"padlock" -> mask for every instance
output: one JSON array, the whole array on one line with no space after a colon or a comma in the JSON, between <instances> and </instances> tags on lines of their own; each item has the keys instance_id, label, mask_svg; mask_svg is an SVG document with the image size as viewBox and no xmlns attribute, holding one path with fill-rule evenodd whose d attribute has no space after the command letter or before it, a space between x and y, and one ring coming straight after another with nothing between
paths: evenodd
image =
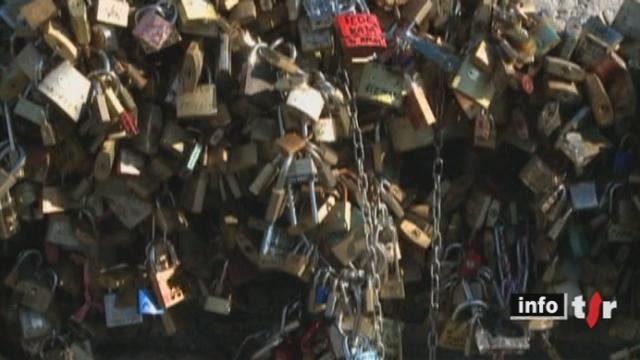
<instances>
[{"instance_id":1,"label":"padlock","mask_svg":"<svg viewBox=\"0 0 640 360\"><path fill-rule=\"evenodd\" d=\"M304 86L295 88L289 92L286 103L287 109L287 114L295 118L297 117L301 117L306 120L313 122L317 122L324 107L324 99L321 93L317 90L311 87L302 85Z\"/></svg>"},{"instance_id":2,"label":"padlock","mask_svg":"<svg viewBox=\"0 0 640 360\"><path fill-rule=\"evenodd\" d=\"M345 266L346 266L359 257L365 249L366 245L363 236L364 233L362 213L356 208L352 208L351 225L351 230L345 235L340 235L330 236L328 240L330 241L332 254Z\"/></svg>"},{"instance_id":3,"label":"padlock","mask_svg":"<svg viewBox=\"0 0 640 360\"><path fill-rule=\"evenodd\" d=\"M137 305L117 306L118 294L114 293L109 293L104 295L103 302L104 300L105 320L107 328L112 328L137 325L143 323L143 317L138 311Z\"/></svg>"},{"instance_id":4,"label":"padlock","mask_svg":"<svg viewBox=\"0 0 640 360\"><path fill-rule=\"evenodd\" d=\"M152 210L152 206L145 201L139 199L134 195L129 193L125 195L118 194L118 195L106 195L106 201L109 207L121 223L130 229L134 228L151 214Z\"/></svg>"},{"instance_id":5,"label":"padlock","mask_svg":"<svg viewBox=\"0 0 640 360\"><path fill-rule=\"evenodd\" d=\"M596 74L588 73L585 80L585 85L587 96L591 104L592 111L597 122L600 127L608 127L613 125L614 113L609 97L599 77Z\"/></svg>"},{"instance_id":6,"label":"padlock","mask_svg":"<svg viewBox=\"0 0 640 360\"><path fill-rule=\"evenodd\" d=\"M254 167L258 164L258 149L255 143L251 142L246 144L236 146L229 151L226 172L229 173L236 173L250 169Z\"/></svg>"},{"instance_id":7,"label":"padlock","mask_svg":"<svg viewBox=\"0 0 640 360\"><path fill-rule=\"evenodd\" d=\"M610 50L609 45L603 40L594 34L583 29L583 33L580 38L574 56L579 63L585 66L590 67L596 64L606 57L607 54Z\"/></svg>"},{"instance_id":8,"label":"padlock","mask_svg":"<svg viewBox=\"0 0 640 360\"><path fill-rule=\"evenodd\" d=\"M471 99L477 104L483 108L488 109L493 99L495 92L495 88L492 81L490 80L490 76L473 65L470 57L467 57L461 65L457 73L452 79L449 85L454 90L466 96Z\"/></svg>"},{"instance_id":9,"label":"padlock","mask_svg":"<svg viewBox=\"0 0 640 360\"><path fill-rule=\"evenodd\" d=\"M180 73L180 79L183 92L191 92L195 90L201 76L203 68L204 55L202 49L202 43L193 40L189 45L184 56L182 66Z\"/></svg>"},{"instance_id":10,"label":"padlock","mask_svg":"<svg viewBox=\"0 0 640 360\"><path fill-rule=\"evenodd\" d=\"M422 128L432 126L437 122L422 86L415 81L409 81L409 90L405 102L408 108L407 109L409 117L415 128Z\"/></svg>"},{"instance_id":11,"label":"padlock","mask_svg":"<svg viewBox=\"0 0 640 360\"><path fill-rule=\"evenodd\" d=\"M128 2L123 0L98 0L96 7L96 20L101 23L126 28L128 25L130 7Z\"/></svg>"},{"instance_id":12,"label":"padlock","mask_svg":"<svg viewBox=\"0 0 640 360\"><path fill-rule=\"evenodd\" d=\"M475 118L474 135L474 146L486 148L491 149L495 149L497 140L497 131L494 118L491 114L485 111L481 111Z\"/></svg>"},{"instance_id":13,"label":"padlock","mask_svg":"<svg viewBox=\"0 0 640 360\"><path fill-rule=\"evenodd\" d=\"M405 299L405 291L402 270L399 264L398 254L394 251L394 258L390 260L391 264L387 264L381 280L381 286L379 295L381 299Z\"/></svg>"},{"instance_id":14,"label":"padlock","mask_svg":"<svg viewBox=\"0 0 640 360\"><path fill-rule=\"evenodd\" d=\"M48 21L44 28L43 37L45 41L52 49L55 53L70 62L75 62L78 56L78 50L70 38L69 39L63 31L61 26L53 21Z\"/></svg>"},{"instance_id":15,"label":"padlock","mask_svg":"<svg viewBox=\"0 0 640 360\"><path fill-rule=\"evenodd\" d=\"M71 27L74 33L76 41L79 45L88 45L91 40L91 34L87 11L87 7L84 0L66 0L67 9L69 12Z\"/></svg>"},{"instance_id":16,"label":"padlock","mask_svg":"<svg viewBox=\"0 0 640 360\"><path fill-rule=\"evenodd\" d=\"M91 87L91 83L84 75L74 68L70 62L65 60L54 69L48 73L38 87L39 91L43 93L46 97L54 103L75 122L79 120L82 108L87 99Z\"/></svg>"},{"instance_id":17,"label":"padlock","mask_svg":"<svg viewBox=\"0 0 640 360\"><path fill-rule=\"evenodd\" d=\"M556 188L559 182L559 176L555 174L553 170L546 165L541 158L535 155L519 173L519 177L524 184L533 192L536 194L545 193L552 189Z\"/></svg>"},{"instance_id":18,"label":"padlock","mask_svg":"<svg viewBox=\"0 0 640 360\"><path fill-rule=\"evenodd\" d=\"M570 195L571 193L572 206L574 210L579 211L597 209L599 205L596 190L596 186L594 182L590 181L591 182L582 182L570 185L569 187Z\"/></svg>"},{"instance_id":19,"label":"padlock","mask_svg":"<svg viewBox=\"0 0 640 360\"><path fill-rule=\"evenodd\" d=\"M254 1L250 0L241 0L231 9L231 13L229 15L229 20L244 26L256 20L257 16L257 9Z\"/></svg>"},{"instance_id":20,"label":"padlock","mask_svg":"<svg viewBox=\"0 0 640 360\"><path fill-rule=\"evenodd\" d=\"M314 30L330 28L332 26L335 14L336 9L332 6L332 3L320 0L302 0L303 5L310 22L311 28Z\"/></svg>"},{"instance_id":21,"label":"padlock","mask_svg":"<svg viewBox=\"0 0 640 360\"><path fill-rule=\"evenodd\" d=\"M433 142L434 132L432 127L417 129L414 128L409 118L403 116L401 117L394 117L387 122L387 127L389 130L392 144L396 153L401 153L410 151L431 145Z\"/></svg>"},{"instance_id":22,"label":"padlock","mask_svg":"<svg viewBox=\"0 0 640 360\"><path fill-rule=\"evenodd\" d=\"M55 15L58 9L53 1L49 0L35 0L37 1L32 1L21 7L20 11L20 15L27 23L31 29L36 30L48 20Z\"/></svg>"},{"instance_id":23,"label":"padlock","mask_svg":"<svg viewBox=\"0 0 640 360\"><path fill-rule=\"evenodd\" d=\"M154 292L159 303L164 308L169 308L178 304L186 299L186 289L180 278L178 280L180 263L176 254L175 249L171 243L167 242L163 242L150 245L147 251L147 255L149 262L149 275Z\"/></svg>"},{"instance_id":24,"label":"padlock","mask_svg":"<svg viewBox=\"0 0 640 360\"><path fill-rule=\"evenodd\" d=\"M177 11L173 7L173 18L167 20L163 17L164 11L161 6L154 5L150 6L143 6L136 10L134 18L135 20L135 26L132 33L134 37L138 39L144 52L148 54L156 52L171 46L179 42L182 38L174 25L177 19Z\"/></svg>"},{"instance_id":25,"label":"padlock","mask_svg":"<svg viewBox=\"0 0 640 360\"><path fill-rule=\"evenodd\" d=\"M282 272L289 274L298 278L303 278L306 269L309 264L311 255L314 249L310 244L306 244L303 239L294 247L293 251L287 254L286 255L280 269Z\"/></svg>"},{"instance_id":26,"label":"padlock","mask_svg":"<svg viewBox=\"0 0 640 360\"><path fill-rule=\"evenodd\" d=\"M413 244L423 249L427 249L431 243L431 238L426 232L421 229L413 222L405 218L401 221L399 226L401 234Z\"/></svg>"},{"instance_id":27,"label":"padlock","mask_svg":"<svg viewBox=\"0 0 640 360\"><path fill-rule=\"evenodd\" d=\"M154 218L162 232L170 235L178 231L186 230L188 227L188 220L186 216L183 212L177 205L173 196L170 192L167 192L155 200L156 208L154 213L155 217ZM161 201L166 198L169 202Z\"/></svg>"},{"instance_id":28,"label":"padlock","mask_svg":"<svg viewBox=\"0 0 640 360\"><path fill-rule=\"evenodd\" d=\"M351 221L352 206L347 197L346 188L343 193L343 198L338 201L328 201L328 204L334 203L329 206L326 215L323 221L321 221L323 231L330 233L342 233L349 232L351 228L352 219Z\"/></svg>"},{"instance_id":29,"label":"padlock","mask_svg":"<svg viewBox=\"0 0 640 360\"><path fill-rule=\"evenodd\" d=\"M30 310L21 308L18 311L19 320L22 338L26 340L41 338L52 331L53 326L46 315Z\"/></svg>"},{"instance_id":30,"label":"padlock","mask_svg":"<svg viewBox=\"0 0 640 360\"><path fill-rule=\"evenodd\" d=\"M317 174L317 169L314 163L310 157L303 158L297 159L293 161L287 175L288 183L294 184L305 183L314 180Z\"/></svg>"},{"instance_id":31,"label":"padlock","mask_svg":"<svg viewBox=\"0 0 640 360\"><path fill-rule=\"evenodd\" d=\"M220 33L218 24L219 16L214 5L207 1L199 0L184 0L179 3L178 10L180 16L181 32L193 35L196 35L208 37L217 37Z\"/></svg>"},{"instance_id":32,"label":"padlock","mask_svg":"<svg viewBox=\"0 0 640 360\"><path fill-rule=\"evenodd\" d=\"M543 108L538 118L537 127L547 138L551 136L555 130L562 126L562 123L560 113L560 106L559 102L548 102Z\"/></svg>"},{"instance_id":33,"label":"padlock","mask_svg":"<svg viewBox=\"0 0 640 360\"><path fill-rule=\"evenodd\" d=\"M0 197L0 239L5 240L12 238L14 235L18 234L21 228L16 207L16 205L10 193L8 192Z\"/></svg>"},{"instance_id":34,"label":"padlock","mask_svg":"<svg viewBox=\"0 0 640 360\"><path fill-rule=\"evenodd\" d=\"M36 312L45 313L49 307L53 299L58 283L58 275L51 269L44 270L39 270L34 276L40 276L44 273L48 274L50 278L50 284L44 285L34 279L22 280L18 281L14 290L19 298L19 302L24 306Z\"/></svg>"},{"instance_id":35,"label":"padlock","mask_svg":"<svg viewBox=\"0 0 640 360\"><path fill-rule=\"evenodd\" d=\"M214 117L217 113L216 88L214 84L204 84L202 85L198 85L194 91L180 94L177 100L177 116L182 119L187 118L207 118Z\"/></svg>"},{"instance_id":36,"label":"padlock","mask_svg":"<svg viewBox=\"0 0 640 360\"><path fill-rule=\"evenodd\" d=\"M546 96L550 98L558 101L564 104L575 104L579 103L582 99L582 95L577 87L575 83L554 79L547 79L544 83L544 92Z\"/></svg>"},{"instance_id":37,"label":"padlock","mask_svg":"<svg viewBox=\"0 0 640 360\"><path fill-rule=\"evenodd\" d=\"M124 147L120 147L118 153L118 161L116 165L116 170L118 174L123 175L138 176L142 175L144 170L145 162L144 158L136 152L130 149Z\"/></svg>"},{"instance_id":38,"label":"padlock","mask_svg":"<svg viewBox=\"0 0 640 360\"><path fill-rule=\"evenodd\" d=\"M218 90L222 93L226 93L231 89L233 72L232 74L232 61L231 40L229 34L220 34L219 49L216 66L215 75L215 83Z\"/></svg>"},{"instance_id":39,"label":"padlock","mask_svg":"<svg viewBox=\"0 0 640 360\"><path fill-rule=\"evenodd\" d=\"M99 181L105 180L111 174L115 159L115 148L116 142L112 140L105 140L102 145L101 149L96 157L94 164L94 177Z\"/></svg>"},{"instance_id":40,"label":"padlock","mask_svg":"<svg viewBox=\"0 0 640 360\"><path fill-rule=\"evenodd\" d=\"M340 37L343 52L353 58L366 58L387 47L387 43L376 15L368 13L356 13L354 14L341 14L335 17L336 25L336 32Z\"/></svg>"},{"instance_id":41,"label":"padlock","mask_svg":"<svg viewBox=\"0 0 640 360\"><path fill-rule=\"evenodd\" d=\"M14 62L9 66L11 67L14 63L31 81L40 81L41 79L42 66L44 62L43 56L33 43L27 43L16 56Z\"/></svg>"},{"instance_id":42,"label":"padlock","mask_svg":"<svg viewBox=\"0 0 640 360\"><path fill-rule=\"evenodd\" d=\"M358 99L370 102L384 106L391 106L397 108L401 107L404 94L404 79L400 76L387 70L383 65L371 61L364 66L358 87L357 95Z\"/></svg>"},{"instance_id":43,"label":"padlock","mask_svg":"<svg viewBox=\"0 0 640 360\"><path fill-rule=\"evenodd\" d=\"M559 58L550 56L546 56L544 66L547 73L559 78L572 82L580 82L584 81L586 77L586 73L579 65L569 61Z\"/></svg>"},{"instance_id":44,"label":"padlock","mask_svg":"<svg viewBox=\"0 0 640 360\"><path fill-rule=\"evenodd\" d=\"M208 174L201 169L185 180L180 197L180 203L187 211L195 214L199 214L203 211L208 181Z\"/></svg>"},{"instance_id":45,"label":"padlock","mask_svg":"<svg viewBox=\"0 0 640 360\"><path fill-rule=\"evenodd\" d=\"M45 122L47 117L45 109L40 105L29 100L24 97L20 97L14 108L14 114L26 119L39 126L40 126Z\"/></svg>"},{"instance_id":46,"label":"padlock","mask_svg":"<svg viewBox=\"0 0 640 360\"><path fill-rule=\"evenodd\" d=\"M298 20L298 30L300 37L301 48L304 53L312 53L317 51L324 52L331 52L334 45L334 40L332 31L329 29L313 29L309 18L305 17Z\"/></svg>"},{"instance_id":47,"label":"padlock","mask_svg":"<svg viewBox=\"0 0 640 360\"><path fill-rule=\"evenodd\" d=\"M613 107L614 119L617 122L623 121L636 113L637 106L635 85L629 72L628 71L624 71L610 81L607 87L607 91Z\"/></svg>"},{"instance_id":48,"label":"padlock","mask_svg":"<svg viewBox=\"0 0 640 360\"><path fill-rule=\"evenodd\" d=\"M535 55L538 59L548 53L560 44L562 40L555 29L551 19L544 19L538 23L538 24L531 32L531 37L535 40L536 46L536 50Z\"/></svg>"},{"instance_id":49,"label":"padlock","mask_svg":"<svg viewBox=\"0 0 640 360\"><path fill-rule=\"evenodd\" d=\"M575 49L582 33L582 25L578 18L570 18L566 23L565 27L563 43L561 48L559 57L563 59L569 60L572 56Z\"/></svg>"}]
</instances>

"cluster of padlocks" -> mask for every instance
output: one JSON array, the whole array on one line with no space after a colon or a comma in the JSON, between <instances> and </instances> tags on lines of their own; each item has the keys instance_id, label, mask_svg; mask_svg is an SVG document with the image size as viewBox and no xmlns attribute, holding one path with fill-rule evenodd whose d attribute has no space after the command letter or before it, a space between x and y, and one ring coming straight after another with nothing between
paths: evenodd
<instances>
[{"instance_id":1,"label":"cluster of padlocks","mask_svg":"<svg viewBox=\"0 0 640 360\"><path fill-rule=\"evenodd\" d=\"M640 1L626 0L614 18L569 19L563 27L537 10L533 0L131 0L6 0L0 7L0 94L4 121L0 155L1 327L0 358L96 359L116 342L110 340L118 331L159 323L164 331L143 337L163 339L186 336L204 314L211 329L220 322L243 323L269 295L288 295L265 312L277 321L257 333L227 332L230 354L207 358L352 360L403 359L403 325L426 324L420 337L432 360L448 349L470 357L543 352L552 359L564 358L552 343L557 320L511 321L511 295L523 293L559 293L617 299L616 317L606 322L610 339L640 340L638 265L634 260L640 238L640 182L637 93L640 77ZM611 356L616 360L633 359L639 348L629 348ZM179 321L188 308L192 320ZM264 295L246 289L264 289Z\"/></svg>"}]
</instances>

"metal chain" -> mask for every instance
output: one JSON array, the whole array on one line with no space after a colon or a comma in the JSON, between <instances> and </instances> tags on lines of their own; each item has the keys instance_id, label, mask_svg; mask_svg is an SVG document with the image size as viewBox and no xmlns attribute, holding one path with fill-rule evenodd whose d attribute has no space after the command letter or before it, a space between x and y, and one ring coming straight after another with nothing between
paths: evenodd
<instances>
[{"instance_id":1,"label":"metal chain","mask_svg":"<svg viewBox=\"0 0 640 360\"><path fill-rule=\"evenodd\" d=\"M441 154L443 145L445 128L441 123L434 136L434 140L435 158L432 165L432 176L434 184L433 195L432 200L433 204L432 219L433 217L432 258L430 266L431 286L430 293L429 316L430 328L428 334L427 342L430 360L435 360L437 357L438 335L437 325L438 325L440 285L441 263L442 235L441 227L442 213L442 178L444 170L444 161ZM447 88L446 77L441 73L440 98L437 107L437 115L441 122L443 122L446 105L446 92L443 90ZM458 1L451 1L451 13L455 16L459 15L460 9ZM449 40L452 21L449 19L445 33L445 41Z\"/></svg>"},{"instance_id":2,"label":"metal chain","mask_svg":"<svg viewBox=\"0 0 640 360\"><path fill-rule=\"evenodd\" d=\"M371 205L369 194L369 179L365 169L365 151L362 133L358 119L358 110L355 96L351 95L351 86L349 76L345 69L341 69L339 72L344 88L349 107L351 120L354 151L354 155L357 167L357 185L361 201L362 213L364 220L364 234L367 251L366 272L366 277L372 279L375 297L374 322L375 337L374 342L381 359L384 359L385 352L382 334L383 330L383 319L382 308L379 297L381 287L380 272L381 267L379 262L387 260L383 257L379 256L378 252L379 248L378 237L382 223L381 218L386 213L383 209L382 203L379 195L376 196L377 200L374 206ZM376 188L379 193L379 187Z\"/></svg>"}]
</instances>

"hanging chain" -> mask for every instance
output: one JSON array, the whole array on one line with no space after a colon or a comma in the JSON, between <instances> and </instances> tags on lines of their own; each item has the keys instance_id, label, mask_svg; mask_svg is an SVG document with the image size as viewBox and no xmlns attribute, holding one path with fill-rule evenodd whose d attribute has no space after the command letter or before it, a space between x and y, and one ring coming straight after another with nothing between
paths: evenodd
<instances>
[{"instance_id":1,"label":"hanging chain","mask_svg":"<svg viewBox=\"0 0 640 360\"><path fill-rule=\"evenodd\" d=\"M430 266L431 287L430 291L429 308L429 316L430 328L428 334L427 342L430 360L435 360L437 357L439 304L441 264L442 234L441 226L442 218L442 178L444 170L444 161L441 154L443 145L445 129L441 122L440 127L436 129L434 140L435 158L432 165L432 176L434 185L432 203L433 210L432 213L433 227L432 246L432 260ZM444 118L446 103L446 92L443 90L447 88L446 77L442 74L440 88L440 98L437 104L437 113L438 119L442 122ZM458 1L452 1L452 5L451 13L455 15L459 15ZM448 41L450 36L451 20L450 18L446 28L445 37L445 41Z\"/></svg>"},{"instance_id":2,"label":"hanging chain","mask_svg":"<svg viewBox=\"0 0 640 360\"><path fill-rule=\"evenodd\" d=\"M357 186L361 201L362 213L364 220L364 234L367 252L367 257L365 273L365 278L371 278L375 294L374 317L374 324L375 336L374 343L380 359L384 359L385 352L382 334L383 330L383 319L382 308L379 296L381 287L380 270L386 259L379 254L380 246L378 242L380 231L386 215L379 194L380 188L376 185L376 203L372 206L369 195L369 179L365 170L365 151L362 132L358 120L358 110L355 97L351 93L349 74L342 68L339 72L344 89L350 112L353 139L354 153L357 169Z\"/></svg>"}]
</instances>

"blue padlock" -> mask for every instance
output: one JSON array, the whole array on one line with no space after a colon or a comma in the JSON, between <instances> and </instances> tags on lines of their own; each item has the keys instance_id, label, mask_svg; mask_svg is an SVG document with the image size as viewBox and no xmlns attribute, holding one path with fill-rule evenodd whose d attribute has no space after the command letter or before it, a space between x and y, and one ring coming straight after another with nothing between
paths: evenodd
<instances>
[{"instance_id":1,"label":"blue padlock","mask_svg":"<svg viewBox=\"0 0 640 360\"><path fill-rule=\"evenodd\" d=\"M165 313L165 309L157 304L154 297L148 289L138 289L138 312L143 315L161 315Z\"/></svg>"},{"instance_id":2,"label":"blue padlock","mask_svg":"<svg viewBox=\"0 0 640 360\"><path fill-rule=\"evenodd\" d=\"M323 284L317 287L315 295L315 303L319 305L320 304L325 304L327 301L330 293L330 289L327 285Z\"/></svg>"},{"instance_id":3,"label":"blue padlock","mask_svg":"<svg viewBox=\"0 0 640 360\"><path fill-rule=\"evenodd\" d=\"M614 170L615 174L620 175L628 175L634 169L636 161L636 155L635 148L637 143L635 137L627 133L622 139L618 148L615 155L614 164Z\"/></svg>"}]
</instances>

